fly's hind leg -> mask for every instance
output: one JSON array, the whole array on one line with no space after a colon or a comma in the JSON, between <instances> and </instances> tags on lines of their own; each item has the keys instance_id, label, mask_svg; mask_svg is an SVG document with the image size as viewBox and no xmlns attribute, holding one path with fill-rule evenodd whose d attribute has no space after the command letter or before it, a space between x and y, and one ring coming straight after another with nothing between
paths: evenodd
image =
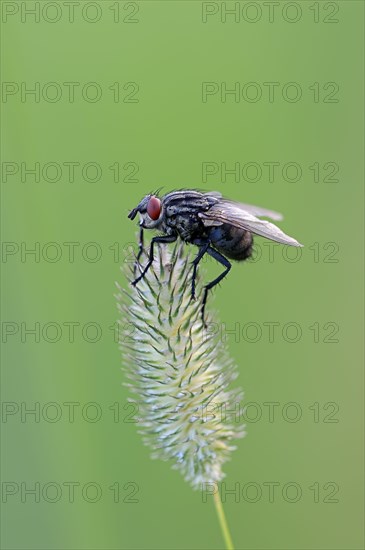
<instances>
[{"instance_id":1,"label":"fly's hind leg","mask_svg":"<svg viewBox=\"0 0 365 550\"><path fill-rule=\"evenodd\" d=\"M218 277L209 283L204 287L204 291L202 300L202 304L201 315L204 326L206 326L205 319L205 309L207 300L208 292L215 286L227 275L231 268L231 263L221 254L210 246L207 246L206 252L220 263L226 268Z\"/></svg>"}]
</instances>

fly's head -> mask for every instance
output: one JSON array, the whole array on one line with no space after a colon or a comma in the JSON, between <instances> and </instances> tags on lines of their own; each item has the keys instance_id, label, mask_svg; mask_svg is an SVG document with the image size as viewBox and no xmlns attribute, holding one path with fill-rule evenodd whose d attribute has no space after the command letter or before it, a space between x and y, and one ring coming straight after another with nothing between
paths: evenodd
<instances>
[{"instance_id":1,"label":"fly's head","mask_svg":"<svg viewBox=\"0 0 365 550\"><path fill-rule=\"evenodd\" d=\"M134 209L129 213L128 218L133 220L138 213L140 216L140 226L147 229L151 229L156 228L161 224L162 220L162 207L161 200L157 196L153 195L146 195Z\"/></svg>"}]
</instances>

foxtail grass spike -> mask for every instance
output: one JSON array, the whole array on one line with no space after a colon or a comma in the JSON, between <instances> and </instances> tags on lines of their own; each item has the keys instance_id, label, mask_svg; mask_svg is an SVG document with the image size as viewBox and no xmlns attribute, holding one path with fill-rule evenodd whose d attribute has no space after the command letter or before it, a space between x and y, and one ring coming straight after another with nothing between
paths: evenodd
<instances>
[{"instance_id":1,"label":"foxtail grass spike","mask_svg":"<svg viewBox=\"0 0 365 550\"><path fill-rule=\"evenodd\" d=\"M127 292L121 292L117 295L122 327L127 327L126 332L122 331L120 344L124 360L124 368L128 381L127 385L139 407L139 425L144 441L152 450L152 457L169 461L195 489L201 489L204 484L220 482L224 476L222 468L235 448L234 441L244 435L244 428L239 419L232 411L241 410L242 392L238 389L229 389L229 385L238 375L217 332L208 328L216 326L207 311L208 329L203 324L201 318L201 301L191 299L192 257L182 243L171 249L164 244L157 247L153 265L136 287L128 284ZM123 270L129 284L141 266L126 265ZM140 260L143 266L148 259L143 253ZM197 296L201 295L202 289L198 279Z\"/></svg>"}]
</instances>

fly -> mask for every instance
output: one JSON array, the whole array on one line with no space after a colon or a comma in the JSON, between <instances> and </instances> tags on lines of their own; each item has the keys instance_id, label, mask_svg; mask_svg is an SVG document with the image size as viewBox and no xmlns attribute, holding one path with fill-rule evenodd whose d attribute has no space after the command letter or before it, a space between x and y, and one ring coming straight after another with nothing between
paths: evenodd
<instances>
[{"instance_id":1,"label":"fly","mask_svg":"<svg viewBox=\"0 0 365 550\"><path fill-rule=\"evenodd\" d=\"M131 283L135 285L144 277L154 260L154 243L171 243L179 239L197 246L199 250L193 262L192 282L191 295L195 299L196 276L198 265L204 255L208 254L216 260L224 267L224 271L215 279L204 286L201 313L203 324L208 292L221 281L227 275L231 268L231 263L227 258L238 261L244 261L252 255L253 235L259 235L282 244L298 247L302 246L298 241L287 235L274 224L259 217L266 217L276 221L283 220L280 213L255 206L236 202L223 198L219 192L200 192L196 190L184 189L168 193L160 198L153 194L146 195L134 209L129 213L128 218L133 220L138 213L140 217L140 231L138 261L143 251L144 229L155 229L163 234L153 237L150 244L149 259L141 274Z\"/></svg>"}]
</instances>

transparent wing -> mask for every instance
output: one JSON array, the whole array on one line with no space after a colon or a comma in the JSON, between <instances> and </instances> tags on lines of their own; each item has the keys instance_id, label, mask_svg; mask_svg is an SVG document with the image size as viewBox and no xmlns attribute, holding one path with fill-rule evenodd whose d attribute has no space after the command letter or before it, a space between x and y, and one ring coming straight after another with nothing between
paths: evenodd
<instances>
[{"instance_id":1,"label":"transparent wing","mask_svg":"<svg viewBox=\"0 0 365 550\"><path fill-rule=\"evenodd\" d=\"M222 194L220 192L216 191L210 191L206 193L203 194L206 195L220 199L222 198Z\"/></svg>"},{"instance_id":2,"label":"transparent wing","mask_svg":"<svg viewBox=\"0 0 365 550\"><path fill-rule=\"evenodd\" d=\"M302 246L297 240L285 234L282 230L272 223L266 220L262 220L255 216L266 216L276 220L282 219L281 214L259 207L242 204L224 200L220 200L208 210L198 214L206 226L219 225L223 223L227 223L239 228L247 230L253 233L267 238L280 243L299 247Z\"/></svg>"},{"instance_id":3,"label":"transparent wing","mask_svg":"<svg viewBox=\"0 0 365 550\"><path fill-rule=\"evenodd\" d=\"M241 203L236 203L236 207L255 216L264 216L276 221L280 221L283 219L283 215L281 213L274 211L270 210L257 206Z\"/></svg>"},{"instance_id":4,"label":"transparent wing","mask_svg":"<svg viewBox=\"0 0 365 550\"><path fill-rule=\"evenodd\" d=\"M255 216L264 216L276 221L280 221L283 219L283 215L278 212L253 205L231 201L226 199L222 199L223 203L232 205L232 207L238 208ZM206 195L212 196L218 199L222 198L221 192L210 192Z\"/></svg>"}]
</instances>

